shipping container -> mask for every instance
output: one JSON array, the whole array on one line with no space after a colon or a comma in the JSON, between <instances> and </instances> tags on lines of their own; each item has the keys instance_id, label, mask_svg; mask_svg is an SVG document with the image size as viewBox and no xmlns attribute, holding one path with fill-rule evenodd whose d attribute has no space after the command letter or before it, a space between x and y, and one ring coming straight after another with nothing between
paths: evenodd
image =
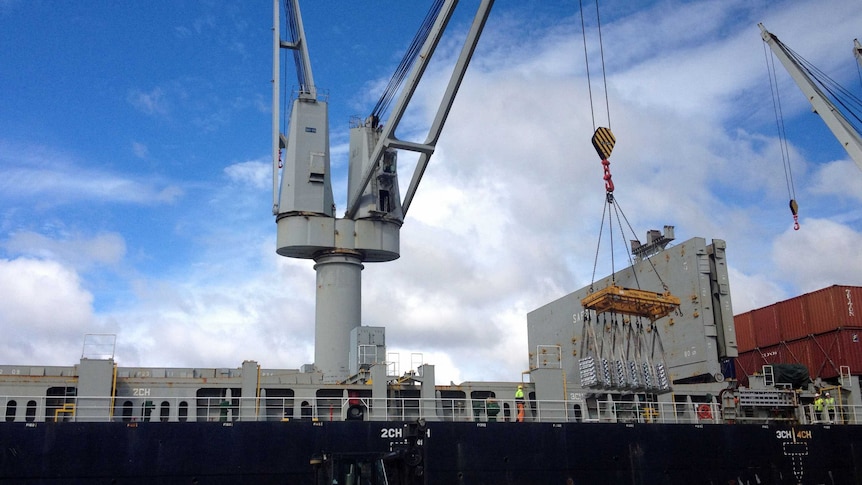
<instances>
[{"instance_id":1,"label":"shipping container","mask_svg":"<svg viewBox=\"0 0 862 485\"><path fill-rule=\"evenodd\" d=\"M805 337L805 338L789 342L784 342L783 345L782 358L791 363L797 363L805 365L809 369L809 373L814 377L814 360L811 353L811 337Z\"/></svg>"},{"instance_id":2,"label":"shipping container","mask_svg":"<svg viewBox=\"0 0 862 485\"><path fill-rule=\"evenodd\" d=\"M775 304L752 311L753 319L753 325L755 333L755 341L758 348L762 348L775 345L782 341L778 325L778 321L776 315L776 305Z\"/></svg>"},{"instance_id":3,"label":"shipping container","mask_svg":"<svg viewBox=\"0 0 862 485\"><path fill-rule=\"evenodd\" d=\"M762 372L762 365L780 363L796 363L806 365L812 378L833 379L840 376L842 367L848 368L851 375L862 375L862 287L836 285L734 316L734 324L736 328L739 356L735 361L737 377L742 386L747 380L746 375Z\"/></svg>"},{"instance_id":4,"label":"shipping container","mask_svg":"<svg viewBox=\"0 0 862 485\"><path fill-rule=\"evenodd\" d=\"M833 303L833 292L830 291L831 287L803 295L800 297L804 303L805 318L809 322L810 332L812 335L825 334L835 330L838 326L838 320L835 316L836 312Z\"/></svg>"},{"instance_id":5,"label":"shipping container","mask_svg":"<svg viewBox=\"0 0 862 485\"><path fill-rule=\"evenodd\" d=\"M862 308L859 307L862 305L862 287L852 286L839 286L837 285L826 289L833 294L833 304L836 314L835 318L838 322L840 327L862 327Z\"/></svg>"},{"instance_id":6,"label":"shipping container","mask_svg":"<svg viewBox=\"0 0 862 485\"><path fill-rule=\"evenodd\" d=\"M753 314L750 310L749 312L734 316L734 323L737 341L738 352L743 353L752 350L756 347L755 332L753 322Z\"/></svg>"},{"instance_id":7,"label":"shipping container","mask_svg":"<svg viewBox=\"0 0 862 485\"><path fill-rule=\"evenodd\" d=\"M776 304L776 314L780 335L782 341L791 341L803 338L814 332L809 331L805 317L804 304L804 297L797 297Z\"/></svg>"},{"instance_id":8,"label":"shipping container","mask_svg":"<svg viewBox=\"0 0 862 485\"><path fill-rule=\"evenodd\" d=\"M805 319L808 325L809 333L814 335L828 333L840 328L851 327L862 327L862 314L860 314L860 305L862 301L862 287L836 285L801 296L805 310Z\"/></svg>"},{"instance_id":9,"label":"shipping container","mask_svg":"<svg viewBox=\"0 0 862 485\"><path fill-rule=\"evenodd\" d=\"M735 371L739 385L746 387L749 385L747 376L756 374L761 372L762 367L765 363L759 352L755 350L756 351L740 352L738 357L734 359L735 365Z\"/></svg>"},{"instance_id":10,"label":"shipping container","mask_svg":"<svg viewBox=\"0 0 862 485\"><path fill-rule=\"evenodd\" d=\"M812 360L811 377L819 377L823 379L833 379L841 375L841 367L846 367L851 375L862 375L862 328L844 328L824 334L817 335L804 340L808 343Z\"/></svg>"}]
</instances>

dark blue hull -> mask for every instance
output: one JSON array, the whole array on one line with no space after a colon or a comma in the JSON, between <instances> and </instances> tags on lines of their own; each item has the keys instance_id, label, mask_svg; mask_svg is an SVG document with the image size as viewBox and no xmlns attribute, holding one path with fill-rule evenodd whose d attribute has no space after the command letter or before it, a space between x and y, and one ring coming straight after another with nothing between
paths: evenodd
<instances>
[{"instance_id":1,"label":"dark blue hull","mask_svg":"<svg viewBox=\"0 0 862 485\"><path fill-rule=\"evenodd\" d=\"M398 422L290 422L178 423L0 423L0 483L31 484L91 483L96 484L332 484L332 476L342 477L345 463L385 459L389 483L430 484L562 484L848 484L862 484L862 426L821 426L783 427L771 425L596 424L588 423L428 423L424 433L414 425Z\"/></svg>"}]
</instances>

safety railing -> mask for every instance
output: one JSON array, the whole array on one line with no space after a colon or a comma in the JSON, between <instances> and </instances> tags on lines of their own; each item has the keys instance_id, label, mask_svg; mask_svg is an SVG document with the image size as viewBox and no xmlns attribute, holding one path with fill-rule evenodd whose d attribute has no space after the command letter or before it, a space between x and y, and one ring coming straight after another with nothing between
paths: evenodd
<instances>
[{"instance_id":1,"label":"safety railing","mask_svg":"<svg viewBox=\"0 0 862 485\"><path fill-rule=\"evenodd\" d=\"M121 397L69 397L61 399L50 397L16 397L0 396L0 420L8 422L85 422L108 421L133 423L140 422L217 422L230 423L238 421L290 421L301 420L321 422L354 420L373 421L413 421L421 418L427 421L475 422L518 422L515 400L492 400L441 398L431 399L409 398L280 398L162 397L149 396L144 399ZM717 403L611 401L528 401L523 421L550 423L621 423L706 424L737 423L862 424L862 406L836 406L831 416L827 409L817 413L811 405L787 408L782 415L772 415L767 412L747 414L737 409L732 413L724 412Z\"/></svg>"}]
</instances>

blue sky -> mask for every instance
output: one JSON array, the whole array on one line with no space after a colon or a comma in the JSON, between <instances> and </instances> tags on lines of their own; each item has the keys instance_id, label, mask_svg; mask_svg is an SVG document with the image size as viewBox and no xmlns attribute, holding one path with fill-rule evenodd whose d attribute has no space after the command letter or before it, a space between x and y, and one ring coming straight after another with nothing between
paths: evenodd
<instances>
[{"instance_id":1,"label":"blue sky","mask_svg":"<svg viewBox=\"0 0 862 485\"><path fill-rule=\"evenodd\" d=\"M267 2L61 2L0 0L0 291L0 359L4 364L71 365L80 357L84 333L115 333L120 365L233 367L253 358L266 367L298 368L313 357L314 275L310 261L282 259L275 254L275 225L270 213L271 5ZM612 129L618 140L611 160L617 198L640 237L649 229L675 224L678 241L697 236L727 240L734 308L738 313L833 284L862 285L862 176L780 67L778 75L802 229L793 232L758 21L859 97L860 71L851 53L852 39L862 37L862 13L854 1L670 1L601 3ZM401 234L401 258L393 263L367 264L363 276L363 324L386 326L390 352L422 352L424 361L436 364L438 380L517 380L527 364L526 312L590 283L604 197L601 167L588 141L592 133L578 1L518 2L498 0ZM332 157L337 213L344 213L348 117L368 114L425 14L426 2L343 2L332 0L302 4L316 84L329 92ZM419 126L435 105L444 75L430 70L407 125ZM594 95L598 90L595 23L587 26ZM446 42L440 52L451 55L455 43ZM463 33L463 16L452 27Z\"/></svg>"}]
</instances>

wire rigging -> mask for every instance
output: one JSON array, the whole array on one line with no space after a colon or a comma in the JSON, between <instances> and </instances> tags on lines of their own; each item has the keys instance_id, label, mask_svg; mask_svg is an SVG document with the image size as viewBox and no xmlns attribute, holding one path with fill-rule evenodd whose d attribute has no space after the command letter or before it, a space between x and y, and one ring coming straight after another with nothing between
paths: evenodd
<instances>
[{"instance_id":1,"label":"wire rigging","mask_svg":"<svg viewBox=\"0 0 862 485\"><path fill-rule=\"evenodd\" d=\"M589 63L589 57L587 45L586 31L583 1L579 0L579 6L582 32L588 91L593 130L595 131L597 127L592 89L592 84ZM605 106L605 110L607 118L608 130L611 127L608 90L607 85L607 78L604 55L603 42L599 9L598 0L596 0L595 4L600 57L601 62L602 82L604 92Z\"/></svg>"},{"instance_id":2,"label":"wire rigging","mask_svg":"<svg viewBox=\"0 0 862 485\"><path fill-rule=\"evenodd\" d=\"M597 27L599 39L600 56L601 60L602 74L605 98L605 105L609 130L611 127L611 123L609 105L609 98L607 84L607 76L606 72L604 54L602 33L600 15L598 5L598 0L596 0L596 9Z\"/></svg>"},{"instance_id":3,"label":"wire rigging","mask_svg":"<svg viewBox=\"0 0 862 485\"><path fill-rule=\"evenodd\" d=\"M853 124L857 131L862 131L862 100L837 82L828 75L796 52L791 49L785 44L776 39L775 40L785 48L789 56L797 62L800 66L815 82L819 84L822 90L829 95L831 101L841 108L841 111L851 124Z\"/></svg>"},{"instance_id":4,"label":"wire rigging","mask_svg":"<svg viewBox=\"0 0 862 485\"><path fill-rule=\"evenodd\" d=\"M425 17L419 29L413 39L407 51L389 81L386 88L371 113L372 119L379 120L386 111L409 73L424 44L428 37L436 19L443 5L443 0L435 0Z\"/></svg>"},{"instance_id":5,"label":"wire rigging","mask_svg":"<svg viewBox=\"0 0 862 485\"><path fill-rule=\"evenodd\" d=\"M796 200L795 187L793 180L792 171L785 127L783 120L783 115L775 71L774 58L770 56L765 43L763 45L770 85L779 140L779 144L785 176L789 199L789 205L794 222L794 230L799 230L800 226L798 220L798 204Z\"/></svg>"},{"instance_id":6,"label":"wire rigging","mask_svg":"<svg viewBox=\"0 0 862 485\"><path fill-rule=\"evenodd\" d=\"M615 138L609 127L595 127L595 119L588 59L584 59L587 65L587 78L590 96L590 108L593 115L593 125L595 132L592 139L592 144L601 160L606 193L595 258L591 283L591 292L595 281L595 276L604 228L605 216L607 216L610 249L611 275L611 285L616 286L616 279L614 245L614 225L613 218L616 216L622 241L625 241L625 232L624 221L634 240L637 240L635 232L615 198L614 193L615 188L610 170L610 163L609 159L615 144ZM602 83L605 93L605 104L609 126L610 122L609 96L607 86L607 76L605 65L598 0L595 5L601 57L602 75ZM581 7L581 24L584 31L583 35L585 58L587 53L584 13L582 2L578 0ZM662 279L651 260L646 257L664 290L668 291L668 287ZM631 268L635 264L631 253L626 250ZM634 283L640 288L637 273L633 271Z\"/></svg>"},{"instance_id":7,"label":"wire rigging","mask_svg":"<svg viewBox=\"0 0 862 485\"><path fill-rule=\"evenodd\" d=\"M593 131L596 131L596 125L592 92L592 85L590 73L586 34L585 21L584 17L582 0L579 0L579 6L581 22L583 40L584 54L586 70L588 93L589 97Z\"/></svg>"},{"instance_id":8,"label":"wire rigging","mask_svg":"<svg viewBox=\"0 0 862 485\"><path fill-rule=\"evenodd\" d=\"M308 86L308 75L307 68L303 61L300 49L293 49L293 57L301 93L310 93L312 86ZM294 9L289 7L286 1L284 4L286 22L290 41L295 44L299 41L299 30L298 21Z\"/></svg>"}]
</instances>

